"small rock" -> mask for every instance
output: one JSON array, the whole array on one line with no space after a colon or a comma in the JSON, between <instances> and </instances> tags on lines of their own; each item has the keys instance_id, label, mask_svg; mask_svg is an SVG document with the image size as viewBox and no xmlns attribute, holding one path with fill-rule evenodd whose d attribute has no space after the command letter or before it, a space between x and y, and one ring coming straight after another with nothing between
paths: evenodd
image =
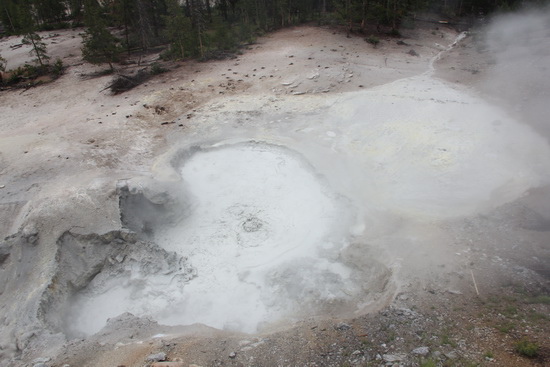
<instances>
[{"instance_id":1,"label":"small rock","mask_svg":"<svg viewBox=\"0 0 550 367\"><path fill-rule=\"evenodd\" d=\"M419 348L415 348L411 353L418 355L425 356L429 354L429 348L427 347L417 347Z\"/></svg>"},{"instance_id":2,"label":"small rock","mask_svg":"<svg viewBox=\"0 0 550 367\"><path fill-rule=\"evenodd\" d=\"M382 357L385 362L397 362L401 361L406 358L406 355L404 354L384 354Z\"/></svg>"},{"instance_id":3,"label":"small rock","mask_svg":"<svg viewBox=\"0 0 550 367\"><path fill-rule=\"evenodd\" d=\"M236 353L235 352L231 352L229 355L229 359L230 358L234 359L236 357Z\"/></svg>"},{"instance_id":4,"label":"small rock","mask_svg":"<svg viewBox=\"0 0 550 367\"><path fill-rule=\"evenodd\" d=\"M160 352L158 353L152 354L147 357L147 361L154 362L165 361L167 356L166 353L162 352Z\"/></svg>"},{"instance_id":5,"label":"small rock","mask_svg":"<svg viewBox=\"0 0 550 367\"><path fill-rule=\"evenodd\" d=\"M51 359L47 357L43 357L41 358L37 358L32 361L33 364L44 363L49 362Z\"/></svg>"},{"instance_id":6,"label":"small rock","mask_svg":"<svg viewBox=\"0 0 550 367\"><path fill-rule=\"evenodd\" d=\"M0 189L6 188L4 187L6 186L2 184L1 186L0 184Z\"/></svg>"},{"instance_id":7,"label":"small rock","mask_svg":"<svg viewBox=\"0 0 550 367\"><path fill-rule=\"evenodd\" d=\"M412 56L414 56L418 57L419 55L414 49L410 49L407 53Z\"/></svg>"},{"instance_id":8,"label":"small rock","mask_svg":"<svg viewBox=\"0 0 550 367\"><path fill-rule=\"evenodd\" d=\"M406 316L413 318L417 315L416 312L410 309L406 308L397 308L396 311L397 315Z\"/></svg>"},{"instance_id":9,"label":"small rock","mask_svg":"<svg viewBox=\"0 0 550 367\"><path fill-rule=\"evenodd\" d=\"M458 358L458 356L456 352L452 351L444 354L448 359L453 359L453 360Z\"/></svg>"},{"instance_id":10,"label":"small rock","mask_svg":"<svg viewBox=\"0 0 550 367\"><path fill-rule=\"evenodd\" d=\"M27 224L23 229L22 233L24 237L28 239L29 238L38 235L38 231L34 224ZM48 359L45 361L49 361L49 359Z\"/></svg>"},{"instance_id":11,"label":"small rock","mask_svg":"<svg viewBox=\"0 0 550 367\"><path fill-rule=\"evenodd\" d=\"M115 258L115 260L119 263L123 262L125 258L125 256L121 254L118 254Z\"/></svg>"},{"instance_id":12,"label":"small rock","mask_svg":"<svg viewBox=\"0 0 550 367\"><path fill-rule=\"evenodd\" d=\"M348 324L342 322L336 325L336 329L342 331L351 329L351 326Z\"/></svg>"},{"instance_id":13,"label":"small rock","mask_svg":"<svg viewBox=\"0 0 550 367\"><path fill-rule=\"evenodd\" d=\"M37 363L32 366L34 367L49 367L44 363Z\"/></svg>"}]
</instances>

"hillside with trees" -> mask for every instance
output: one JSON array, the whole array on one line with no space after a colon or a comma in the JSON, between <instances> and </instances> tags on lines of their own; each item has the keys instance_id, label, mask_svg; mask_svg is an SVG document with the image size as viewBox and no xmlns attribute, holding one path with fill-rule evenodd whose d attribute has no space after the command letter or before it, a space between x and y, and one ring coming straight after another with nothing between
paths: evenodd
<instances>
[{"instance_id":1,"label":"hillside with trees","mask_svg":"<svg viewBox=\"0 0 550 367\"><path fill-rule=\"evenodd\" d=\"M200 58L204 59L222 57L225 53L234 51L240 44L250 42L256 36L279 28L313 21L319 24L337 24L346 26L349 32L384 32L397 35L399 28L405 20L420 11L434 11L452 19L469 16L481 16L497 10L512 9L526 3L521 0L1 0L0 18L5 34L26 35L28 40L35 39L34 33L39 30L49 30L85 25L88 29L84 37L83 48L85 59L93 63L111 63L119 61L123 53L128 54L137 51L146 51L159 46L166 47L163 57L169 59ZM532 0L531 3L541 3L545 0Z\"/></svg>"}]
</instances>

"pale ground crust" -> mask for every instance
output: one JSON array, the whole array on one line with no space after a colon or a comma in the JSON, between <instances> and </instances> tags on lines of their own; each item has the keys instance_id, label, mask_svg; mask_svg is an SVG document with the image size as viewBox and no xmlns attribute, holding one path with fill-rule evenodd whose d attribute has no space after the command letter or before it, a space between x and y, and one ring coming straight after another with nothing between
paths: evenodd
<instances>
[{"instance_id":1,"label":"pale ground crust","mask_svg":"<svg viewBox=\"0 0 550 367\"><path fill-rule=\"evenodd\" d=\"M40 240L53 242L68 229L81 233L102 233L120 228L119 212L115 189L116 181L149 174L157 158L181 141L188 142L201 134L224 135L212 121L223 121L234 106L250 101L251 106L242 106L242 121L230 122L231 127L253 124L254 107L263 108L283 119L286 114L322 108L322 98L311 102L318 95L337 96L342 93L361 91L427 72L429 60L457 38L456 30L436 26L404 31L402 40L383 37L377 49L360 38L334 29L305 26L278 31L257 40L234 59L201 63L193 61L172 64L173 69L124 94L113 96L105 89L112 77L82 78L99 69L81 61L79 30L53 32L45 39L53 58L61 57L68 70L59 80L29 90L0 91L0 232L3 238L22 230L32 219L40 229ZM473 362L489 366L542 366L548 363L550 329L547 304L525 302L529 295L548 291L548 229L544 225L550 218L529 218L531 211L547 212L547 188L533 189L517 201L484 214L433 226L428 222L402 230L413 238L428 233L427 245L414 252L397 246L391 250L411 260L412 265L400 270L407 281L398 283L397 294L375 312L343 320L306 319L292 327L258 335L242 335L199 326L171 329L141 320L126 320L133 326L125 331L125 318L114 322L111 331L85 340L72 340L51 355L36 346L23 351L23 360L12 362L22 366L38 357L52 357L47 366L144 366L148 354L165 351L170 361L181 361L183 366L300 366L385 365L376 355L394 355L405 365L419 365L421 358L409 354L415 348L428 345L432 357L456 366ZM478 51L471 38L467 38L435 65L436 75L454 87L476 94L485 70L491 67L490 57ZM8 68L16 67L27 58L26 46L12 49L21 39L12 37L0 40L0 54L8 60ZM514 349L515 342L523 337L538 342L543 357L533 360L518 356ZM47 272L53 246L39 244L35 256L44 258L41 269L28 277L28 282L40 283ZM3 293L2 309L12 312L18 303L6 299L7 291ZM441 248L432 246L443 238L451 241ZM159 55L149 56L141 62L151 64ZM532 220L544 227L533 230Z\"/></svg>"}]
</instances>

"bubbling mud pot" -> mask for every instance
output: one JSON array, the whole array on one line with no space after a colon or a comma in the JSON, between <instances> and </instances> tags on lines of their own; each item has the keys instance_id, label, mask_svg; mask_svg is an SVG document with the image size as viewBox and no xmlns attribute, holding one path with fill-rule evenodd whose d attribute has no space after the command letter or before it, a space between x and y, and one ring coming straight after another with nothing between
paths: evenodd
<instances>
[{"instance_id":1,"label":"bubbling mud pot","mask_svg":"<svg viewBox=\"0 0 550 367\"><path fill-rule=\"evenodd\" d=\"M349 199L333 190L328 183L303 156L285 147L261 142L245 142L205 148L189 154L180 168L186 203L172 210L181 212L170 220L141 226L143 231L168 254L181 260L181 269L158 269L151 271L143 261L124 265L126 259L122 255L115 257L113 270L96 277L86 288L77 295L69 313L74 333L90 334L98 331L108 319L126 311L140 316L149 315L161 323L169 325L184 325L199 323L222 329L253 332L301 317L353 313L371 301L373 296L385 293L390 273L384 265L367 258L360 263L351 254L362 246L351 235L355 219L353 207ZM155 208L144 196L140 199L130 196L128 209L142 210L145 216Z\"/></svg>"}]
</instances>

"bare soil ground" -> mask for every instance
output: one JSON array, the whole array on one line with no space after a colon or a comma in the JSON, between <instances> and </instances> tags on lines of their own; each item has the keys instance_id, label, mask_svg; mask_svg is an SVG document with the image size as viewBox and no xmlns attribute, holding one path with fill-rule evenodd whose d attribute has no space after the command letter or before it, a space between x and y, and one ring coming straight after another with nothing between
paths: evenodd
<instances>
[{"instance_id":1,"label":"bare soil ground","mask_svg":"<svg viewBox=\"0 0 550 367\"><path fill-rule=\"evenodd\" d=\"M367 89L427 71L429 60L455 39L456 31L435 26L403 31L403 38L383 38L376 49L361 37L347 38L344 31L307 26L282 30L257 40L234 59L201 63L193 61L169 64L171 70L130 91L112 97L106 88L113 76L84 77L101 69L81 61L79 30L53 32L46 39L51 56L61 58L68 69L57 81L26 90L0 91L0 232L2 238L26 231L34 233L28 223L35 223L41 244L33 248L33 270L15 271L9 275L39 285L44 283L54 246L42 244L55 241L63 232L102 233L121 228L115 181L148 174L157 157L179 141L203 132L204 116L225 119L216 109L238 96L257 97L259 107L266 101L276 111L278 98L344 93ZM160 327L153 321L124 315L114 320L103 331L87 339L59 340L61 347L35 345L13 330L0 337L3 355L12 359L5 365L34 366L44 357L46 366L154 366L147 356L164 351L167 360L183 366L547 366L550 362L549 248L550 232L549 187L542 187L530 190L519 200L485 213L443 225L451 240L442 248L404 251L413 265L403 271L404 279L394 297L380 310L346 319L313 318L254 336L199 327ZM436 76L466 88L475 88L485 70L491 68L491 59L478 52L471 37L436 64ZM4 285L0 289L2 299L1 318L9 331L16 324L7 319L27 296L15 295L14 286ZM20 39L12 37L0 40L0 52L12 69L28 59L27 46L12 48ZM538 356L528 359L515 349L522 339L539 345ZM148 55L141 64L122 67L124 72L132 72L157 60L158 55ZM11 271L2 258L0 271Z\"/></svg>"}]
</instances>

